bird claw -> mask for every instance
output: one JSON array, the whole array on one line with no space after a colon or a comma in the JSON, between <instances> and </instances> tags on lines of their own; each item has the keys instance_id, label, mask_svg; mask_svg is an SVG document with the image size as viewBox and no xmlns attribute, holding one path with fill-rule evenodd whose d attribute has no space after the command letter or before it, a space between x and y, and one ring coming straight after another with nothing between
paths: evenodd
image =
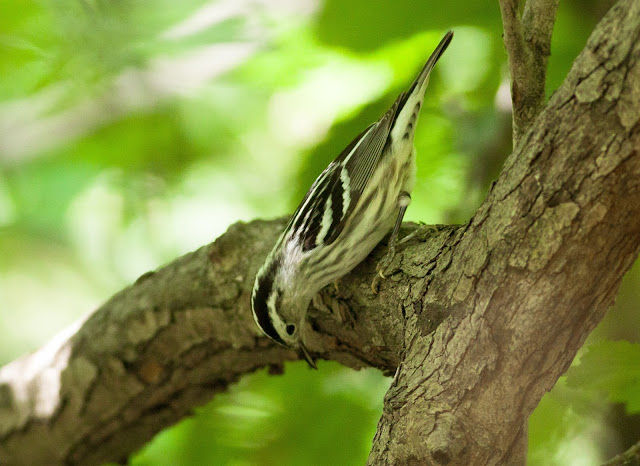
<instances>
[{"instance_id":1,"label":"bird claw","mask_svg":"<svg viewBox=\"0 0 640 466\"><path fill-rule=\"evenodd\" d=\"M388 276L385 272L393 260L395 256L395 247L391 245L387 253L378 263L376 267L377 274L372 282L371 287L374 294L378 293L381 280L385 280Z\"/></svg>"},{"instance_id":2,"label":"bird claw","mask_svg":"<svg viewBox=\"0 0 640 466\"><path fill-rule=\"evenodd\" d=\"M395 247L391 245L387 253L378 263L376 269L379 275L382 279L386 279L387 277L385 274L386 269L390 266L395 256Z\"/></svg>"},{"instance_id":3,"label":"bird claw","mask_svg":"<svg viewBox=\"0 0 640 466\"><path fill-rule=\"evenodd\" d=\"M372 281L371 285L371 289L373 293L373 294L377 295L378 293L381 280L379 275L376 275Z\"/></svg>"}]
</instances>

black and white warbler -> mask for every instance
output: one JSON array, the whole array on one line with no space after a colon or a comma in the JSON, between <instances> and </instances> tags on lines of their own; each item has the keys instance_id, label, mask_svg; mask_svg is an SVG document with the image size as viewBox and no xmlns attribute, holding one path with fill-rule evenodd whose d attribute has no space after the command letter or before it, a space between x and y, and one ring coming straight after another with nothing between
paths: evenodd
<instances>
[{"instance_id":1,"label":"black and white warbler","mask_svg":"<svg viewBox=\"0 0 640 466\"><path fill-rule=\"evenodd\" d=\"M313 184L296 211L257 275L252 294L252 311L256 323L266 335L282 345L295 349L315 368L315 362L306 349L302 332L308 306L312 298L320 289L349 272L366 257L394 226L387 254L378 265L378 273L384 278L383 272L393 259L399 229L406 209L410 202L416 174L415 150L413 142L414 132L432 69L451 41L453 34L450 30L436 48L407 92L402 93L383 117L360 133L322 173Z\"/></svg>"}]
</instances>

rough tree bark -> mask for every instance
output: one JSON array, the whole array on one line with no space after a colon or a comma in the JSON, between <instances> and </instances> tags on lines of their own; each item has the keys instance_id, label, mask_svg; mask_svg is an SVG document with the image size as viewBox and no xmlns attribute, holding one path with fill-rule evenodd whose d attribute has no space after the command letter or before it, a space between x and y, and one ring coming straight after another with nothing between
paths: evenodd
<instances>
[{"instance_id":1,"label":"rough tree bark","mask_svg":"<svg viewBox=\"0 0 640 466\"><path fill-rule=\"evenodd\" d=\"M404 358L387 397L370 460L371 464L423 462L467 464L510 464L524 462L527 417L571 362L578 348L612 303L622 276L637 256L640 243L640 20L640 2L620 1L603 19L561 86L521 140L486 199L460 235L450 256L439 256L437 262L446 264L440 272L437 265L418 296L405 303L406 320ZM419 317L424 310L446 309L447 317L430 335L423 335Z\"/></svg>"},{"instance_id":2,"label":"rough tree bark","mask_svg":"<svg viewBox=\"0 0 640 466\"><path fill-rule=\"evenodd\" d=\"M425 229L394 261L395 272L374 296L369 287L381 248L340 282L339 293L329 287L315 300L309 321L310 347L319 357L337 360L351 367L374 366L394 375L369 460L369 464L514 464L524 462L527 418L542 396L566 369L583 341L613 302L622 277L639 253L640 237L640 1L620 0L599 24L560 89L525 124L517 146L481 207L466 225ZM284 361L298 357L261 336L249 313L249 297L254 274L283 225L283 220L234 225L219 240L142 277L69 331L36 352L16 360L0 370L0 464L91 464L123 460L160 430L180 419L243 375L265 366L278 374ZM341 321L347 312L354 318Z\"/></svg>"},{"instance_id":3,"label":"rough tree bark","mask_svg":"<svg viewBox=\"0 0 640 466\"><path fill-rule=\"evenodd\" d=\"M512 102L513 106L513 147L515 148L540 112L544 108L547 63L551 50L551 39L559 0L527 0L520 17L518 0L500 0L501 15L504 27L504 43L508 52Z\"/></svg>"}]
</instances>

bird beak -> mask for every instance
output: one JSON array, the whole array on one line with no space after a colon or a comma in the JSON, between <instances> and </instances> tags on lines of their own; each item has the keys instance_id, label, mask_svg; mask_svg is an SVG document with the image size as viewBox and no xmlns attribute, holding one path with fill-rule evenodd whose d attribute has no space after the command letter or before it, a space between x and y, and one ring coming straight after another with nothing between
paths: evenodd
<instances>
[{"instance_id":1,"label":"bird beak","mask_svg":"<svg viewBox=\"0 0 640 466\"><path fill-rule=\"evenodd\" d=\"M299 351L301 358L304 358L311 368L316 370L318 369L316 364L314 360L304 345L304 343L300 342Z\"/></svg>"}]
</instances>

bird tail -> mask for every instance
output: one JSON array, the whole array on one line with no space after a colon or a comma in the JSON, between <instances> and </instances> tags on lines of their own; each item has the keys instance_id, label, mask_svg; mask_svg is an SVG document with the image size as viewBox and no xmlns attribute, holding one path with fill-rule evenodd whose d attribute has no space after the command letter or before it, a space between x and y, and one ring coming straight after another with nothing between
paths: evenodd
<instances>
[{"instance_id":1,"label":"bird tail","mask_svg":"<svg viewBox=\"0 0 640 466\"><path fill-rule=\"evenodd\" d=\"M394 143L398 143L407 137L412 137L416 124L419 111L425 94L429 79L429 76L435 65L450 43L453 37L453 31L448 31L429 57L419 74L408 90L400 95L392 107L389 111L393 116L391 135L391 139Z\"/></svg>"},{"instance_id":2,"label":"bird tail","mask_svg":"<svg viewBox=\"0 0 640 466\"><path fill-rule=\"evenodd\" d=\"M449 45L453 37L453 31L448 31L429 57L418 76L407 93L408 95L412 95L417 89L419 95L423 95L428 82L429 76L435 65Z\"/></svg>"}]
</instances>

